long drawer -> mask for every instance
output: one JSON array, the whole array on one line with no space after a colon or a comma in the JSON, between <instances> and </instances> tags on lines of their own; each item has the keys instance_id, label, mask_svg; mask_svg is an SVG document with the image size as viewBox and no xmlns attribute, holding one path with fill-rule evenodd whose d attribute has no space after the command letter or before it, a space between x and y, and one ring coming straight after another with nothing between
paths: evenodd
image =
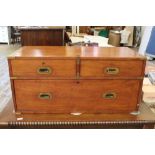
<instances>
[{"instance_id":1,"label":"long drawer","mask_svg":"<svg viewBox=\"0 0 155 155\"><path fill-rule=\"evenodd\" d=\"M126 78L133 77L143 77L144 75L143 66L144 61L138 60L118 60L114 61L104 60L81 60L81 71L80 73L81 77L128 77Z\"/></svg>"},{"instance_id":2,"label":"long drawer","mask_svg":"<svg viewBox=\"0 0 155 155\"><path fill-rule=\"evenodd\" d=\"M80 81L72 80L14 80L14 84L16 105L16 110L21 112L48 113L77 113L75 112L82 113L109 113L126 112L130 112L136 110L139 97L139 89L141 85L141 80L78 80Z\"/></svg>"},{"instance_id":3,"label":"long drawer","mask_svg":"<svg viewBox=\"0 0 155 155\"><path fill-rule=\"evenodd\" d=\"M59 59L55 60L51 59L53 60L11 60L11 68L12 68L11 72L11 76L20 77L75 77L76 75L76 60L72 59Z\"/></svg>"}]
</instances>

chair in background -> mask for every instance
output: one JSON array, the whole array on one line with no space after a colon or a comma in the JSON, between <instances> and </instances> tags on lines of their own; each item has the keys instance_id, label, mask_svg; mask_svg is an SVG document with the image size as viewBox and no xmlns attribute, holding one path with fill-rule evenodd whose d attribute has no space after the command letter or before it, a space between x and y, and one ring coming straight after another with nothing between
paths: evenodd
<instances>
[{"instance_id":1,"label":"chair in background","mask_svg":"<svg viewBox=\"0 0 155 155\"><path fill-rule=\"evenodd\" d=\"M20 30L12 26L11 27L11 39L13 44L18 43L22 42L21 41L21 35Z\"/></svg>"}]
</instances>

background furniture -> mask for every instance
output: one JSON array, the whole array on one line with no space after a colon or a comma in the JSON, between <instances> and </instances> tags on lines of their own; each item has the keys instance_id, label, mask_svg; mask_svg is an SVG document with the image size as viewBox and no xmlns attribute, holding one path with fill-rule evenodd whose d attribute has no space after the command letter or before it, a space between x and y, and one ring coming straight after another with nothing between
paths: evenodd
<instances>
[{"instance_id":1,"label":"background furniture","mask_svg":"<svg viewBox=\"0 0 155 155\"><path fill-rule=\"evenodd\" d=\"M11 34L10 27L6 26L0 26L0 43L5 43L10 44L11 40Z\"/></svg>"},{"instance_id":2,"label":"background furniture","mask_svg":"<svg viewBox=\"0 0 155 155\"><path fill-rule=\"evenodd\" d=\"M72 36L68 35L71 41L71 43L74 43L72 44L82 42L89 43L87 42L93 43L97 43L99 47L114 47L112 45L108 44L108 38L103 37L99 36L86 35L80 36Z\"/></svg>"},{"instance_id":3,"label":"background furniture","mask_svg":"<svg viewBox=\"0 0 155 155\"><path fill-rule=\"evenodd\" d=\"M92 31L94 31L94 36L99 36L97 35L102 36L108 38L109 32L109 31L106 27L106 26L103 27L99 26L101 27L96 27L92 28Z\"/></svg>"},{"instance_id":4,"label":"background furniture","mask_svg":"<svg viewBox=\"0 0 155 155\"><path fill-rule=\"evenodd\" d=\"M65 44L64 39L65 27L61 26L57 26L55 27L28 27L20 28L21 32L21 42L22 46L63 46Z\"/></svg>"},{"instance_id":5,"label":"background furniture","mask_svg":"<svg viewBox=\"0 0 155 155\"><path fill-rule=\"evenodd\" d=\"M121 33L120 35L119 31L117 31L111 30L109 34L109 37L108 44L118 47L120 46L121 37Z\"/></svg>"},{"instance_id":6,"label":"background furniture","mask_svg":"<svg viewBox=\"0 0 155 155\"><path fill-rule=\"evenodd\" d=\"M10 41L14 44L17 43L21 43L21 33L19 29L15 27L11 26L11 37L12 41Z\"/></svg>"},{"instance_id":7,"label":"background furniture","mask_svg":"<svg viewBox=\"0 0 155 155\"><path fill-rule=\"evenodd\" d=\"M78 42L76 43L68 43L69 46L98 46L98 43L88 43L82 42Z\"/></svg>"},{"instance_id":8,"label":"background furniture","mask_svg":"<svg viewBox=\"0 0 155 155\"><path fill-rule=\"evenodd\" d=\"M102 36L108 38L109 34L109 30L100 30L98 34L100 36Z\"/></svg>"},{"instance_id":9,"label":"background furniture","mask_svg":"<svg viewBox=\"0 0 155 155\"><path fill-rule=\"evenodd\" d=\"M79 33L88 33L90 26L79 26Z\"/></svg>"},{"instance_id":10,"label":"background furniture","mask_svg":"<svg viewBox=\"0 0 155 155\"><path fill-rule=\"evenodd\" d=\"M122 32L121 33L121 45L122 43L124 47L125 46L132 47L133 45L133 41L134 37L133 39L134 33L134 26L126 26ZM122 41L125 39L122 39L127 37L128 36L127 40L127 44L125 40L125 42Z\"/></svg>"}]
</instances>

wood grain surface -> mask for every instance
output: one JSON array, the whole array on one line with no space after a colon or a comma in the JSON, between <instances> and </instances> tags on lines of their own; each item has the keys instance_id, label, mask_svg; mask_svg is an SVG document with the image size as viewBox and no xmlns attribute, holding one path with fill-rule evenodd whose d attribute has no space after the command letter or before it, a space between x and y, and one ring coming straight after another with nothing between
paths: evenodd
<instances>
[{"instance_id":1,"label":"wood grain surface","mask_svg":"<svg viewBox=\"0 0 155 155\"><path fill-rule=\"evenodd\" d=\"M20 59L26 59L24 58L33 59L44 59L49 58L47 59L58 58L74 58L78 56L82 59L101 59L110 59L108 60L114 59L121 60L134 59L132 60L139 59L146 59L145 57L140 55L136 52L129 48L125 47L95 47L71 46L26 46L21 48L8 57L11 59L15 59L13 58Z\"/></svg>"},{"instance_id":2,"label":"wood grain surface","mask_svg":"<svg viewBox=\"0 0 155 155\"><path fill-rule=\"evenodd\" d=\"M15 80L14 85L16 97L17 111L26 112L32 112L39 113L37 112L48 113L112 113L131 112L137 110L137 105L139 101L137 99L139 95L140 80L79 80L78 82L75 80ZM39 96L40 93L49 93L52 95L50 99L40 99ZM115 98L108 99L103 96L105 93L109 93L112 92L116 94Z\"/></svg>"}]
</instances>

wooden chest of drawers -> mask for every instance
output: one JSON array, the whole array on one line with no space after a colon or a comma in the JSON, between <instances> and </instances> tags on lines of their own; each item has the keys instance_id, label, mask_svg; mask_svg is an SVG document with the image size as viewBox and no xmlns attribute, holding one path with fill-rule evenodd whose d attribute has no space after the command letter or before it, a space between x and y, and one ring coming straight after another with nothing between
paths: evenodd
<instances>
[{"instance_id":1,"label":"wooden chest of drawers","mask_svg":"<svg viewBox=\"0 0 155 155\"><path fill-rule=\"evenodd\" d=\"M135 52L128 48L120 47L101 48L99 47L68 47L58 46L54 47L50 46L26 46L21 48L8 58L14 103L16 112L29 113L57 113L66 114L71 113L75 114L82 113L129 113L138 110L138 107L141 100L141 93L145 67L145 57L139 55Z\"/></svg>"}]
</instances>

